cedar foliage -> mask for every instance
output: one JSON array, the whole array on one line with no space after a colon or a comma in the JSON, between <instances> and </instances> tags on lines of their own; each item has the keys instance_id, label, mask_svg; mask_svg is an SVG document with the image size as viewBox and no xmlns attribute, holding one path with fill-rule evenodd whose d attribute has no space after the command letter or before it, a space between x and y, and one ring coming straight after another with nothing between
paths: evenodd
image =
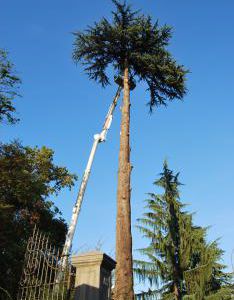
<instances>
[{"instance_id":1,"label":"cedar foliage","mask_svg":"<svg viewBox=\"0 0 234 300\"><path fill-rule=\"evenodd\" d=\"M171 101L175 99L182 99L186 91L185 84L185 76L187 72L183 65L178 64L167 49L167 47L172 36L172 28L166 25L160 26L158 21L154 23L150 16L146 16L137 11L132 10L130 5L113 0L117 11L112 11L112 23L105 18L88 27L84 32L78 31L74 33L75 38L74 45L73 58L76 63L81 62L85 68L85 72L88 74L89 78L98 82L104 87L111 82L107 70L110 65L116 76L123 76L124 69L127 63L130 78L146 82L150 95L150 99L149 104L151 109L155 106L166 105L167 101Z\"/></svg>"},{"instance_id":2,"label":"cedar foliage","mask_svg":"<svg viewBox=\"0 0 234 300\"><path fill-rule=\"evenodd\" d=\"M168 300L173 299L200 300L231 299L232 292L230 284L231 276L223 271L225 267L220 261L224 252L219 248L217 240L210 243L206 241L207 228L200 227L193 224L193 215L183 210L184 206L180 200L179 189L180 183L178 178L179 174L175 174L170 170L165 162L160 178L153 183L158 187L163 189L163 194L158 194L150 193L149 197L146 201L146 211L141 219L139 217L137 227L140 231L149 241L149 245L145 248L138 250L147 260L135 260L135 271L136 275L140 281L150 283L150 289L137 295L137 299L159 299Z\"/></svg>"}]
</instances>

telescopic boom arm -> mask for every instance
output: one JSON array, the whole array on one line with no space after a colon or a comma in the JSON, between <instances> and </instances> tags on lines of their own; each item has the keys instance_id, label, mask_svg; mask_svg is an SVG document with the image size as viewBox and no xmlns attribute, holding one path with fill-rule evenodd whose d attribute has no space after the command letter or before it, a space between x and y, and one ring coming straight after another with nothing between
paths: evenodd
<instances>
[{"instance_id":1,"label":"telescopic boom arm","mask_svg":"<svg viewBox=\"0 0 234 300\"><path fill-rule=\"evenodd\" d=\"M90 175L92 165L97 148L98 144L106 140L107 133L111 125L114 111L118 101L122 87L119 86L113 101L106 116L106 117L101 133L94 135L94 140L93 144L88 161L82 180L79 191L73 211L68 231L66 236L66 240L64 245L62 259L62 267L66 267L69 255L71 250L72 244L77 222L81 207L88 180Z\"/></svg>"}]
</instances>

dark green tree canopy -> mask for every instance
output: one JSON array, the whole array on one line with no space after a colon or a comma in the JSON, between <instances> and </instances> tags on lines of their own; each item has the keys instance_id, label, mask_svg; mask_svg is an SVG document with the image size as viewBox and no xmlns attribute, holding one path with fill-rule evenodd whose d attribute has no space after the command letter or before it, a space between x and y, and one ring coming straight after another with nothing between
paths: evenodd
<instances>
[{"instance_id":1,"label":"dark green tree canopy","mask_svg":"<svg viewBox=\"0 0 234 300\"><path fill-rule=\"evenodd\" d=\"M15 110L13 103L14 98L20 95L18 93L18 88L21 81L20 81L19 77L15 75L14 71L14 67L12 63L8 60L7 56L7 52L1 49L0 50L0 123L4 121L9 122L7 123L13 124L17 122L18 120L19 119L14 116Z\"/></svg>"},{"instance_id":2,"label":"dark green tree canopy","mask_svg":"<svg viewBox=\"0 0 234 300\"><path fill-rule=\"evenodd\" d=\"M54 194L58 194L60 190L67 187L72 188L76 176L68 172L67 168L58 166L53 161L53 151L45 147L39 148L24 147L18 142L14 142L10 144L0 144L0 228L0 264L1 268L0 277L0 287L9 291L12 296L16 295L18 281L21 275L25 248L28 238L35 224L50 236L50 240L58 246L62 246L66 235L67 226L59 210L49 198Z\"/></svg>"},{"instance_id":3,"label":"dark green tree canopy","mask_svg":"<svg viewBox=\"0 0 234 300\"><path fill-rule=\"evenodd\" d=\"M181 65L177 64L170 53L167 49L171 36L171 27L165 25L160 27L158 22L154 23L151 18L131 9L129 5L112 0L116 7L116 11L112 12L113 19L111 24L105 17L99 22L90 27L84 32L74 32L75 37L73 58L76 62L80 62L85 66L85 70L89 78L99 82L104 86L110 83L107 71L108 66L112 65L117 75L122 75L125 67L129 67L130 78L146 82L151 95L149 103L151 110L153 106L166 105L167 102L176 98L182 99L186 91L185 84L185 77L187 70Z\"/></svg>"},{"instance_id":4,"label":"dark green tree canopy","mask_svg":"<svg viewBox=\"0 0 234 300\"><path fill-rule=\"evenodd\" d=\"M217 241L207 242L207 228L193 225L193 215L184 210L184 206L180 199L179 186L181 185L178 178L179 174L175 174L168 167L166 162L159 179L155 181L155 185L163 189L163 194L158 194L150 193L149 197L146 201L146 211L138 221L138 228L142 234L149 242L148 246L139 250L146 260L135 260L135 272L140 281L150 284L150 289L137 295L137 299L155 299L170 300L178 299L195 300L208 299L212 300L221 299L230 300L232 296L231 283L231 275L224 272L225 266L220 262L222 258L223 252L220 248ZM175 298L175 286L180 290L179 297Z\"/></svg>"}]
</instances>

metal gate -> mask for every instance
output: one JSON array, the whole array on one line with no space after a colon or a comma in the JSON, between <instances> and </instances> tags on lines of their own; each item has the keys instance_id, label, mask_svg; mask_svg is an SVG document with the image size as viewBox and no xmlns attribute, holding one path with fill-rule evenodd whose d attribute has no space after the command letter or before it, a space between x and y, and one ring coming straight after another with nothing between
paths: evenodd
<instances>
[{"instance_id":1,"label":"metal gate","mask_svg":"<svg viewBox=\"0 0 234 300\"><path fill-rule=\"evenodd\" d=\"M19 290L17 300L73 300L73 292L75 276L75 270L69 263L65 269L62 269L61 263L61 250L51 245L49 241L49 237L45 234L41 232L35 227L32 236L29 238L26 251L23 271L19 286Z\"/></svg>"}]
</instances>

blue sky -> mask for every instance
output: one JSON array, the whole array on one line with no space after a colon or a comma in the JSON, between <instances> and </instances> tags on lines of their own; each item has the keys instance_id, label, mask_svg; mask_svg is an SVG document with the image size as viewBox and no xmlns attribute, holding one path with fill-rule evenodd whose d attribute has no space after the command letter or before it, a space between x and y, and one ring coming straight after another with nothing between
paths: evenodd
<instances>
[{"instance_id":1,"label":"blue sky","mask_svg":"<svg viewBox=\"0 0 234 300\"><path fill-rule=\"evenodd\" d=\"M233 174L234 160L234 138L233 104L234 90L233 77L234 61L234 20L233 16L234 4L232 0L220 1L156 0L131 0L133 6L156 19L162 24L166 23L175 27L170 49L178 61L191 70L187 81L188 93L183 102L176 102L165 108L158 109L150 117L146 104L149 98L144 86L140 84L132 94L131 138L133 171L132 176L132 221L134 226L136 218L141 216L147 192L157 192L152 183L162 169L163 159L168 158L170 168L181 172L181 180L185 185L181 187L181 200L190 204L188 210L196 212L195 221L198 225L212 226L209 232L209 239L221 238L220 245L226 251L224 260L231 270L231 252L234 247L234 227L233 223L234 207ZM88 25L104 16L108 17L113 6L110 0L92 1L51 1L12 0L1 2L0 37L0 47L7 49L23 82L21 90L22 98L17 101L17 110L22 122L15 126L1 126L0 135L4 143L18 137L26 145L45 145L54 149L56 163L67 167L81 177L88 157L94 134L100 131L106 112L115 92L116 86L110 86L105 89L88 80L81 67L74 65L71 58L73 38L72 32L83 29ZM112 125L106 144L101 144L98 150L77 228L74 244L74 250L93 249L101 239L103 250L114 256L117 175L119 139L120 111L118 107ZM78 188L78 184L71 192L65 191L55 200L56 204L62 211L68 222ZM144 246L145 242L133 227L134 249Z\"/></svg>"}]
</instances>

